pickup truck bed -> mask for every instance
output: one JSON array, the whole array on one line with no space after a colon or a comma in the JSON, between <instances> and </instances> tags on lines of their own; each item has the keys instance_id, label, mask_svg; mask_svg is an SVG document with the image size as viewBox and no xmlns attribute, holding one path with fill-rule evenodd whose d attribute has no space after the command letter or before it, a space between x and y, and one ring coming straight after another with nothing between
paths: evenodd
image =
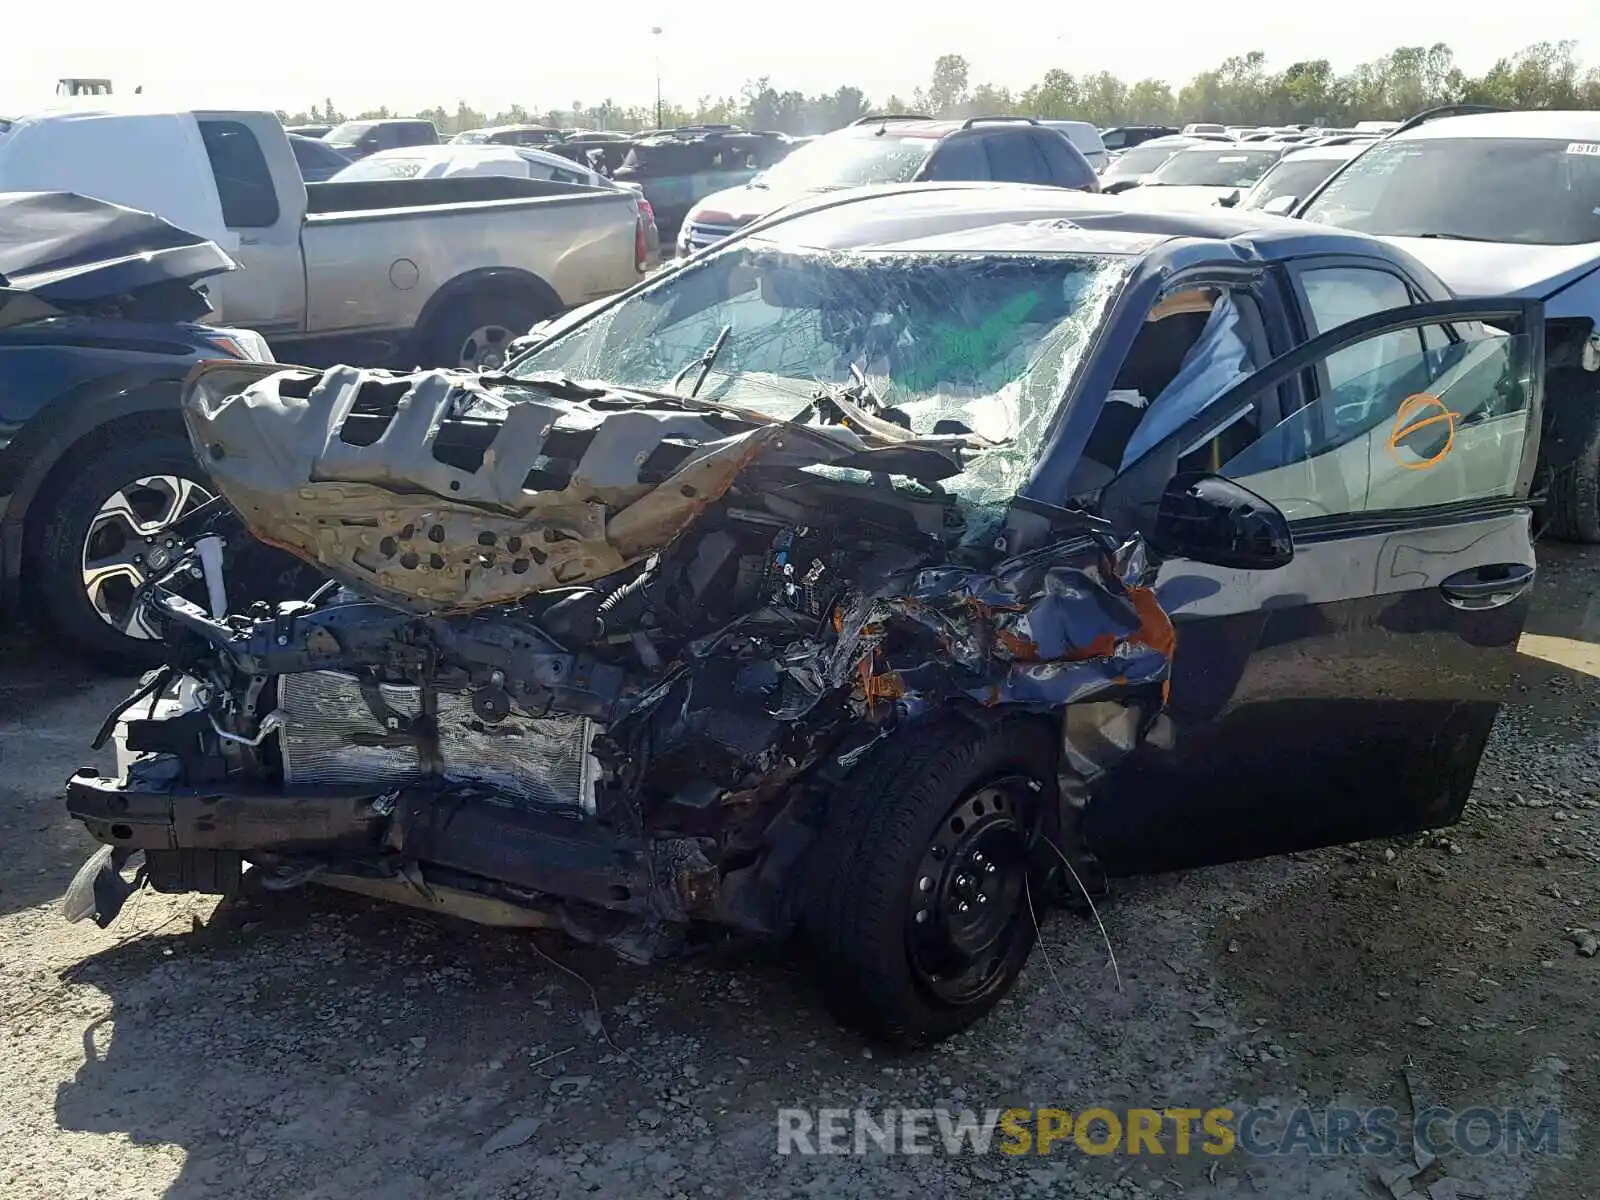
<instances>
[{"instance_id":1,"label":"pickup truck bed","mask_svg":"<svg viewBox=\"0 0 1600 1200\"><path fill-rule=\"evenodd\" d=\"M0 123L0 190L71 191L151 212L215 241L245 268L210 285L219 320L263 332L279 357L321 366L339 360L371 365L497 365L511 339L557 311L614 293L635 283L644 271L639 200L626 192L536 180L477 177L305 185L281 124L270 112L91 111L80 106Z\"/></svg>"},{"instance_id":2,"label":"pickup truck bed","mask_svg":"<svg viewBox=\"0 0 1600 1200\"><path fill-rule=\"evenodd\" d=\"M298 239L304 264L305 327L259 329L282 353L312 366L348 362L455 365L445 345L455 334L438 335L441 326L462 326L450 310L480 309L517 335L554 313L609 295L640 279L635 260L636 201L627 193L552 181L501 177L457 178L326 183L307 186L306 218ZM599 223L601 236L548 239L538 247L541 270L514 265L498 250L537 228L579 230ZM448 239L434 235L442 220L458 234ZM351 263L347 251L352 242L361 246L361 262ZM519 314L515 319L488 310L502 304ZM396 306L399 297L413 297L414 303Z\"/></svg>"}]
</instances>

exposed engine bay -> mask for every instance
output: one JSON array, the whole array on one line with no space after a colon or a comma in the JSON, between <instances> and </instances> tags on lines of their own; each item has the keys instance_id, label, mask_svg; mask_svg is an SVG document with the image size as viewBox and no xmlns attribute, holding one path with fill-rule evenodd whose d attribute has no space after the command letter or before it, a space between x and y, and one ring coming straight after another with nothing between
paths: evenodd
<instances>
[{"instance_id":1,"label":"exposed engine bay","mask_svg":"<svg viewBox=\"0 0 1600 1200\"><path fill-rule=\"evenodd\" d=\"M81 772L70 782L69 808L107 847L76 884L78 915L109 923L131 887L227 892L248 860L272 888L318 880L494 923L554 925L642 960L670 949L697 923L774 934L795 926L838 787L885 743L941 713L983 724L1034 713L1056 730L1063 813L1049 818L1064 840L1084 783L1131 749L1161 712L1174 631L1148 586L1153 567L1138 539L1119 544L1104 525L1080 513L1029 547L938 485L984 445L964 429L916 437L859 393L819 391L809 423L684 398L443 371L402 375L342 367L323 372L230 364L203 368L189 381L184 412L195 445L224 498L191 545L239 514L254 535L315 565L330 581L309 599L215 617L154 582L142 600L167 631L169 667L150 676L100 733L119 745L118 776ZM136 850L146 864L131 886L118 873Z\"/></svg>"}]
</instances>

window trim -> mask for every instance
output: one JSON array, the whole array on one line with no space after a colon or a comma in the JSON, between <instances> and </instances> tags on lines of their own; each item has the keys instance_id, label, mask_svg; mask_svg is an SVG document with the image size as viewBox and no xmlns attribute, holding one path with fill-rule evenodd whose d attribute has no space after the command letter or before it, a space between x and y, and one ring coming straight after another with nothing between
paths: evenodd
<instances>
[{"instance_id":1,"label":"window trim","mask_svg":"<svg viewBox=\"0 0 1600 1200\"><path fill-rule=\"evenodd\" d=\"M217 196L224 227L231 230L272 229L283 221L283 209L277 181L265 148L255 130L248 123L229 117L200 117L196 123L207 158L207 164ZM237 130L249 139L257 154L271 200L271 219L263 222L246 224L229 221L228 206L223 194L223 177L218 173L216 161L212 154L212 143L207 137L208 128L218 133L224 130ZM300 168L296 160L297 174Z\"/></svg>"}]
</instances>

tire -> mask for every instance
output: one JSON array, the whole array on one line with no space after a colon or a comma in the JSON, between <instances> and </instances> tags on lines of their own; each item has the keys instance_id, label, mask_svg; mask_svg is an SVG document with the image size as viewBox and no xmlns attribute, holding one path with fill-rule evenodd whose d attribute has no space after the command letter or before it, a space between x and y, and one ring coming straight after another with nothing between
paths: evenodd
<instances>
[{"instance_id":1,"label":"tire","mask_svg":"<svg viewBox=\"0 0 1600 1200\"><path fill-rule=\"evenodd\" d=\"M559 305L510 291L486 291L446 302L430 321L421 340L422 359L425 366L482 370L503 365L512 340L525 336L533 325L559 312ZM478 349L474 361L468 362L473 345Z\"/></svg>"},{"instance_id":2,"label":"tire","mask_svg":"<svg viewBox=\"0 0 1600 1200\"><path fill-rule=\"evenodd\" d=\"M39 515L24 566L24 585L36 596L38 613L68 646L99 667L118 673L142 671L163 662L163 643L146 631L129 635L111 622L126 611L122 600L130 599L142 567L130 562L126 574L112 575L108 563L141 550L127 525L102 515L108 504L121 493L140 517L160 516L163 504L176 516L191 511L213 494L185 436L175 430L173 420L154 415L123 420L92 435L67 454L34 504ZM96 563L108 575L93 586L85 576ZM164 481L157 485L139 485L150 480Z\"/></svg>"},{"instance_id":3,"label":"tire","mask_svg":"<svg viewBox=\"0 0 1600 1200\"><path fill-rule=\"evenodd\" d=\"M1557 417L1572 420L1577 427L1571 435L1576 441L1576 454L1569 463L1548 472L1548 493L1543 515L1543 531L1560 540L1589 544L1600 543L1600 378L1586 371L1577 379L1570 378L1575 372L1552 372L1546 383L1549 388L1582 388L1585 394L1580 397L1568 397Z\"/></svg>"},{"instance_id":4,"label":"tire","mask_svg":"<svg viewBox=\"0 0 1600 1200\"><path fill-rule=\"evenodd\" d=\"M803 926L817 960L825 1001L841 1023L900 1048L917 1048L943 1040L981 1019L1010 991L1038 935L1033 914L1046 911L1045 882L1050 871L1039 836L1056 810L1055 737L1047 722L1012 720L987 729L950 718L886 741L833 798L814 856ZM972 920L1001 931L993 942L958 932ZM995 908L982 909L970 889L977 870L977 885Z\"/></svg>"}]
</instances>

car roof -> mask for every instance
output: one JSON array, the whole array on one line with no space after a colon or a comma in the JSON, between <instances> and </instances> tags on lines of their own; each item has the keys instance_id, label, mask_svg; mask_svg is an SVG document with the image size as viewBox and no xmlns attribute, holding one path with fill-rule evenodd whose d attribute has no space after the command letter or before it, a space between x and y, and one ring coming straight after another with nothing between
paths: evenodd
<instances>
[{"instance_id":1,"label":"car roof","mask_svg":"<svg viewBox=\"0 0 1600 1200\"><path fill-rule=\"evenodd\" d=\"M1200 140L1190 145L1178 147L1177 155L1192 153L1223 154L1254 154L1259 155L1274 154L1281 155L1285 150L1294 148L1294 143L1270 142L1221 142Z\"/></svg>"},{"instance_id":2,"label":"car roof","mask_svg":"<svg viewBox=\"0 0 1600 1200\"><path fill-rule=\"evenodd\" d=\"M1196 146L1226 145L1230 143L1220 143L1214 139L1196 137L1192 135L1176 134L1162 136L1146 140L1131 148L1130 151L1148 148L1164 148L1179 149Z\"/></svg>"},{"instance_id":3,"label":"car roof","mask_svg":"<svg viewBox=\"0 0 1600 1200\"><path fill-rule=\"evenodd\" d=\"M1415 140L1445 138L1562 139L1594 143L1600 142L1600 112L1555 110L1484 113L1438 118L1391 136L1391 140Z\"/></svg>"},{"instance_id":4,"label":"car roof","mask_svg":"<svg viewBox=\"0 0 1600 1200\"><path fill-rule=\"evenodd\" d=\"M474 159L489 161L502 161L514 157L528 157L525 153L533 148L498 144L472 144L440 143L423 145L390 148L374 153L359 161L419 159L446 161L451 160L470 161ZM574 165L572 160L545 155L542 159L551 160L570 170Z\"/></svg>"},{"instance_id":5,"label":"car roof","mask_svg":"<svg viewBox=\"0 0 1600 1200\"><path fill-rule=\"evenodd\" d=\"M1285 162L1319 160L1337 161L1352 158L1366 149L1372 142L1354 142L1329 145L1313 145L1293 147L1279 160Z\"/></svg>"},{"instance_id":6,"label":"car roof","mask_svg":"<svg viewBox=\"0 0 1600 1200\"><path fill-rule=\"evenodd\" d=\"M864 124L848 126L828 136L877 137L881 128L885 135L937 139L968 129L968 121L976 122L971 128L993 129L1010 127L1025 128L1043 128L1043 122L1021 118L999 118L981 117L954 119L943 118L898 118L892 116L883 122L873 120ZM1087 122L1061 122L1061 124L1082 124L1095 128Z\"/></svg>"},{"instance_id":7,"label":"car roof","mask_svg":"<svg viewBox=\"0 0 1600 1200\"><path fill-rule=\"evenodd\" d=\"M1179 245L1189 247L1197 259L1233 259L1243 262L1272 261L1314 253L1344 253L1412 264L1408 255L1376 238L1346 230L1236 209L1163 210L1108 196L1038 185L951 182L884 185L828 194L827 198L793 208L770 224L754 229L751 238L781 247L834 251L894 250L899 252L1096 253L1145 257Z\"/></svg>"},{"instance_id":8,"label":"car roof","mask_svg":"<svg viewBox=\"0 0 1600 1200\"><path fill-rule=\"evenodd\" d=\"M748 130L727 124L705 124L642 131L631 139L636 146L653 147L672 145L686 146L707 142L735 142L773 141L784 137L780 132L765 130Z\"/></svg>"},{"instance_id":9,"label":"car roof","mask_svg":"<svg viewBox=\"0 0 1600 1200\"><path fill-rule=\"evenodd\" d=\"M342 125L377 127L382 126L433 126L432 121L424 118L354 118L333 124L332 128L337 128Z\"/></svg>"},{"instance_id":10,"label":"car roof","mask_svg":"<svg viewBox=\"0 0 1600 1200\"><path fill-rule=\"evenodd\" d=\"M511 149L520 157L527 161L540 163L553 168L570 172L576 170L587 175L593 174L585 164L541 148L528 146L487 146L482 149Z\"/></svg>"}]
</instances>

